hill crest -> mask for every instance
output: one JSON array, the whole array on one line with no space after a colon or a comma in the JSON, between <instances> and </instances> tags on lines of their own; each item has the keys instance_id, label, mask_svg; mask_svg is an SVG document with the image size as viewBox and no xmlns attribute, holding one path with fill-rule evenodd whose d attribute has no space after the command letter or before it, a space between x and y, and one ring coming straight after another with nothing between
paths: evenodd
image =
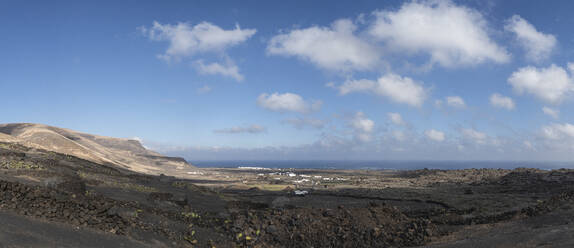
<instances>
[{"instance_id":1,"label":"hill crest","mask_svg":"<svg viewBox=\"0 0 574 248\"><path fill-rule=\"evenodd\" d=\"M109 164L137 172L149 174L178 174L186 170L196 168L188 163L183 159L164 156L156 152L146 149L139 141L131 139L108 137L84 133L68 129L50 126L42 124L26 123L12 123L10 124L0 124L0 141L7 142L18 143L23 145L78 157L93 162L100 164Z\"/></svg>"}]
</instances>

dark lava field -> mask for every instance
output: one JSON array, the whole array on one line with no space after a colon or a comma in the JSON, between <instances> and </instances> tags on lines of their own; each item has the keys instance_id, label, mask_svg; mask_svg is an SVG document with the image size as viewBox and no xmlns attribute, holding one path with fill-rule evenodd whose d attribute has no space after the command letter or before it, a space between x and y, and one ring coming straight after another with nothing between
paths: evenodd
<instances>
[{"instance_id":1,"label":"dark lava field","mask_svg":"<svg viewBox=\"0 0 574 248\"><path fill-rule=\"evenodd\" d=\"M76 157L10 143L0 143L0 247L570 247L574 246L574 171L564 170L547 171L532 169L501 170L495 169L389 171L303 170L269 170L258 168L236 169L199 169L181 176L145 175L107 164L98 164ZM304 190L306 194L296 195L296 190Z\"/></svg>"}]
</instances>

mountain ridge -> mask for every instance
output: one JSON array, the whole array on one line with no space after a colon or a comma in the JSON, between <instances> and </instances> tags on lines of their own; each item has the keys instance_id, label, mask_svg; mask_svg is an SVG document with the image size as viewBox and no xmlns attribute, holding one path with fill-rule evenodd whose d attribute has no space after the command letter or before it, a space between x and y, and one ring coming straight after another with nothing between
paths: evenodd
<instances>
[{"instance_id":1,"label":"mountain ridge","mask_svg":"<svg viewBox=\"0 0 574 248\"><path fill-rule=\"evenodd\" d=\"M179 174L183 171L197 168L183 159L165 156L159 153L146 149L138 140L123 138L117 138L97 135L80 132L69 129L56 127L42 124L28 123L11 123L7 124L0 124L0 141L14 143L64 154L72 155L95 163L113 165L133 171L148 174Z\"/></svg>"}]
</instances>

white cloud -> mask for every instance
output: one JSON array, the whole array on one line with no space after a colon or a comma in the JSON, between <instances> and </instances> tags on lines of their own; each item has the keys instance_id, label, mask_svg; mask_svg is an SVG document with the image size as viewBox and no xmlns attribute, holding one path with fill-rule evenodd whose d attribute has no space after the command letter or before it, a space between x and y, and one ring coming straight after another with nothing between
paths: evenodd
<instances>
[{"instance_id":1,"label":"white cloud","mask_svg":"<svg viewBox=\"0 0 574 248\"><path fill-rule=\"evenodd\" d=\"M574 139L574 125L567 123L561 124L556 123L542 127L542 131L543 137L544 137L551 140Z\"/></svg>"},{"instance_id":2,"label":"white cloud","mask_svg":"<svg viewBox=\"0 0 574 248\"><path fill-rule=\"evenodd\" d=\"M505 29L515 34L518 41L523 48L526 52L526 58L533 61L540 61L548 58L555 47L557 42L555 37L550 34L545 34L537 31L535 27L531 24L518 15L513 15L507 22Z\"/></svg>"},{"instance_id":3,"label":"white cloud","mask_svg":"<svg viewBox=\"0 0 574 248\"><path fill-rule=\"evenodd\" d=\"M307 102L300 96L296 94L290 93L286 93L282 94L276 93L271 94L263 93L257 99L257 103L259 106L269 110L280 112L297 112L304 113L319 110L322 104L322 101L315 101L311 103Z\"/></svg>"},{"instance_id":4,"label":"white cloud","mask_svg":"<svg viewBox=\"0 0 574 248\"><path fill-rule=\"evenodd\" d=\"M558 110L544 106L542 109L543 113L547 115L553 117L551 118L558 119L559 117L559 110Z\"/></svg>"},{"instance_id":5,"label":"white cloud","mask_svg":"<svg viewBox=\"0 0 574 248\"><path fill-rule=\"evenodd\" d=\"M371 120L366 117L364 113L360 112L357 112L354 117L350 120L350 126L354 129L355 133L355 136L359 141L366 142L370 141L372 137L371 138L372 131L373 133L375 123Z\"/></svg>"},{"instance_id":6,"label":"white cloud","mask_svg":"<svg viewBox=\"0 0 574 248\"><path fill-rule=\"evenodd\" d=\"M357 130L364 132L368 132L369 133L373 131L374 126L374 122L371 120L365 117L364 113L360 112L358 112L355 116L351 122L352 127Z\"/></svg>"},{"instance_id":7,"label":"white cloud","mask_svg":"<svg viewBox=\"0 0 574 248\"><path fill-rule=\"evenodd\" d=\"M401 115L398 113L387 113L388 117L391 121L393 124L401 126L404 125L406 125L406 123L403 119Z\"/></svg>"},{"instance_id":8,"label":"white cloud","mask_svg":"<svg viewBox=\"0 0 574 248\"><path fill-rule=\"evenodd\" d=\"M219 74L225 76L230 77L238 81L242 81L245 77L239 73L239 68L228 59L226 64L214 63L206 64L201 60L195 61L195 66L198 71L203 74L212 74L210 75Z\"/></svg>"},{"instance_id":9,"label":"white cloud","mask_svg":"<svg viewBox=\"0 0 574 248\"><path fill-rule=\"evenodd\" d=\"M427 90L420 84L407 77L402 77L398 75L394 74L388 74L384 76L379 78L378 81L377 93L385 96L396 102L400 103L404 103L413 106L420 107L426 98Z\"/></svg>"},{"instance_id":10,"label":"white cloud","mask_svg":"<svg viewBox=\"0 0 574 248\"><path fill-rule=\"evenodd\" d=\"M436 141L441 142L445 140L445 134L442 132L432 129L428 130L427 129L424 133L426 137L434 141Z\"/></svg>"},{"instance_id":11,"label":"white cloud","mask_svg":"<svg viewBox=\"0 0 574 248\"><path fill-rule=\"evenodd\" d=\"M236 127L214 130L214 133L233 134L244 133L249 133L253 134L265 132L266 128L259 125L254 124L249 126L245 127L238 126Z\"/></svg>"},{"instance_id":12,"label":"white cloud","mask_svg":"<svg viewBox=\"0 0 574 248\"><path fill-rule=\"evenodd\" d=\"M404 103L413 106L420 107L426 98L427 90L423 88L422 84L416 82L410 78L406 77L402 77L398 75L394 74L387 74L387 75L380 77L377 82L378 84L377 90L377 94L385 96L396 102L400 103Z\"/></svg>"},{"instance_id":13,"label":"white cloud","mask_svg":"<svg viewBox=\"0 0 574 248\"><path fill-rule=\"evenodd\" d=\"M504 48L500 47L489 37L487 23L484 17L477 11L463 6L459 6L450 1L415 1L403 4L398 11L381 11L375 12L376 20L370 29L370 34L380 40L385 41L392 48L413 53L424 53L429 55L432 63L438 63L445 67L455 67L461 65L474 65L489 61L504 63L510 61L510 56Z\"/></svg>"},{"instance_id":14,"label":"white cloud","mask_svg":"<svg viewBox=\"0 0 574 248\"><path fill-rule=\"evenodd\" d=\"M270 41L267 48L267 52L274 55L295 56L308 61L324 69L339 71L358 70L362 71L372 69L379 63L379 53L376 47L355 35L356 25L351 21L347 19L336 20L330 27L323 27L315 26L304 29L296 29L284 34L280 34L273 37Z\"/></svg>"},{"instance_id":15,"label":"white cloud","mask_svg":"<svg viewBox=\"0 0 574 248\"><path fill-rule=\"evenodd\" d=\"M511 84L514 90L519 94L528 93L544 101L555 104L559 103L567 97L574 89L571 76L563 68L553 64L549 67L545 68L538 68L530 66L521 68L514 72L512 74L508 79L509 84Z\"/></svg>"},{"instance_id":16,"label":"white cloud","mask_svg":"<svg viewBox=\"0 0 574 248\"><path fill-rule=\"evenodd\" d=\"M205 85L201 87L196 90L197 93L200 94L204 94L210 92L212 89L207 85Z\"/></svg>"},{"instance_id":17,"label":"white cloud","mask_svg":"<svg viewBox=\"0 0 574 248\"><path fill-rule=\"evenodd\" d=\"M319 119L305 118L293 118L289 119L283 120L283 122L291 125L298 129L302 129L306 127L310 127L320 129L324 127L325 123L325 121Z\"/></svg>"},{"instance_id":18,"label":"white cloud","mask_svg":"<svg viewBox=\"0 0 574 248\"><path fill-rule=\"evenodd\" d=\"M416 82L410 78L390 73L379 78L376 82L371 80L364 79L358 80L350 80L337 87L336 87L341 95L343 95L354 92L361 92L374 93L378 95L386 97L395 102L402 103L417 107L421 107L427 96L427 89L425 89L421 83Z\"/></svg>"},{"instance_id":19,"label":"white cloud","mask_svg":"<svg viewBox=\"0 0 574 248\"><path fill-rule=\"evenodd\" d=\"M336 89L337 88L334 82L329 82L325 84L325 86L331 88L335 88Z\"/></svg>"},{"instance_id":20,"label":"white cloud","mask_svg":"<svg viewBox=\"0 0 574 248\"><path fill-rule=\"evenodd\" d=\"M144 140L142 138L135 136L136 137L132 137L131 140L134 140L140 143L144 148L152 150L147 146L146 147L146 144L144 144Z\"/></svg>"},{"instance_id":21,"label":"white cloud","mask_svg":"<svg viewBox=\"0 0 574 248\"><path fill-rule=\"evenodd\" d=\"M559 151L566 152L567 156L567 159L570 159L572 154L571 152L574 151L574 125L569 123L554 123L541 127L540 134L544 142L546 148L554 152Z\"/></svg>"},{"instance_id":22,"label":"white cloud","mask_svg":"<svg viewBox=\"0 0 574 248\"><path fill-rule=\"evenodd\" d=\"M406 136L403 131L399 130L393 130L391 133L393 138L398 141L402 141L401 142L406 140Z\"/></svg>"},{"instance_id":23,"label":"white cloud","mask_svg":"<svg viewBox=\"0 0 574 248\"><path fill-rule=\"evenodd\" d=\"M225 30L215 25L208 22L202 22L194 26L188 23L179 23L175 25L169 24L162 24L158 22L154 22L151 28L141 27L140 30L153 41L168 41L169 45L164 54L157 56L168 61L177 61L182 58L191 56L197 53L210 52L222 52L227 48L231 47L244 42L256 33L256 29L241 29L237 24L235 29Z\"/></svg>"},{"instance_id":24,"label":"white cloud","mask_svg":"<svg viewBox=\"0 0 574 248\"><path fill-rule=\"evenodd\" d=\"M356 92L371 92L378 87L377 83L371 80L365 79L361 79L359 80L349 80L344 83L338 87L337 87L333 85L330 87L334 87L339 90L340 95L345 95L349 93Z\"/></svg>"},{"instance_id":25,"label":"white cloud","mask_svg":"<svg viewBox=\"0 0 574 248\"><path fill-rule=\"evenodd\" d=\"M504 108L508 110L511 110L515 108L515 104L513 100L509 97L503 96L497 93L495 93L490 96L490 104L493 106L501 108Z\"/></svg>"},{"instance_id":26,"label":"white cloud","mask_svg":"<svg viewBox=\"0 0 574 248\"><path fill-rule=\"evenodd\" d=\"M466 129L462 129L460 130L464 138L470 139L471 140L479 144L485 144L488 137L485 133L480 132L470 128Z\"/></svg>"},{"instance_id":27,"label":"white cloud","mask_svg":"<svg viewBox=\"0 0 574 248\"><path fill-rule=\"evenodd\" d=\"M466 106L466 105L463 99L459 96L448 96L446 99L447 104L452 107L457 108L465 108Z\"/></svg>"},{"instance_id":28,"label":"white cloud","mask_svg":"<svg viewBox=\"0 0 574 248\"><path fill-rule=\"evenodd\" d=\"M538 130L538 136L505 137L501 136L493 137L470 128L464 135L462 129L458 129L460 138L452 138L446 134L443 141L439 141L441 135L436 135L437 140L433 140L429 135L431 128L421 133L397 130L379 133L375 124L357 124L353 128L352 121L356 119L369 119L361 114L354 114L347 118L347 125L339 129L334 126L312 143L292 146L272 145L263 145L259 147L230 147L222 146L189 148L147 141L146 145L173 156L183 156L189 159L211 160L216 159L256 159L267 160L279 157L287 159L351 159L378 160L382 159L413 160L443 159L450 160L482 160L486 158L494 160L566 160L571 159L574 148L574 137L569 129L573 129L574 125L559 124L558 126L549 125L549 129L554 131L557 135L549 135L550 139L543 136L542 128Z\"/></svg>"}]
</instances>

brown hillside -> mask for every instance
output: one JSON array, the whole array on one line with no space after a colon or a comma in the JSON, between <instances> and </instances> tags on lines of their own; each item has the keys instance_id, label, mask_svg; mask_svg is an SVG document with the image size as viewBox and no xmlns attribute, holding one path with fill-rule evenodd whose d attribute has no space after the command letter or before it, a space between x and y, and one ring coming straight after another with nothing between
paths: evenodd
<instances>
[{"instance_id":1,"label":"brown hillside","mask_svg":"<svg viewBox=\"0 0 574 248\"><path fill-rule=\"evenodd\" d=\"M0 141L20 143L27 146L43 149L59 153L71 155L97 163L102 164L110 164L138 172L149 174L172 174L195 168L180 158L167 157L155 152L149 150L142 146L139 141L128 139L107 137L83 133L71 130L39 124L21 123L13 124L0 124Z\"/></svg>"}]
</instances>

